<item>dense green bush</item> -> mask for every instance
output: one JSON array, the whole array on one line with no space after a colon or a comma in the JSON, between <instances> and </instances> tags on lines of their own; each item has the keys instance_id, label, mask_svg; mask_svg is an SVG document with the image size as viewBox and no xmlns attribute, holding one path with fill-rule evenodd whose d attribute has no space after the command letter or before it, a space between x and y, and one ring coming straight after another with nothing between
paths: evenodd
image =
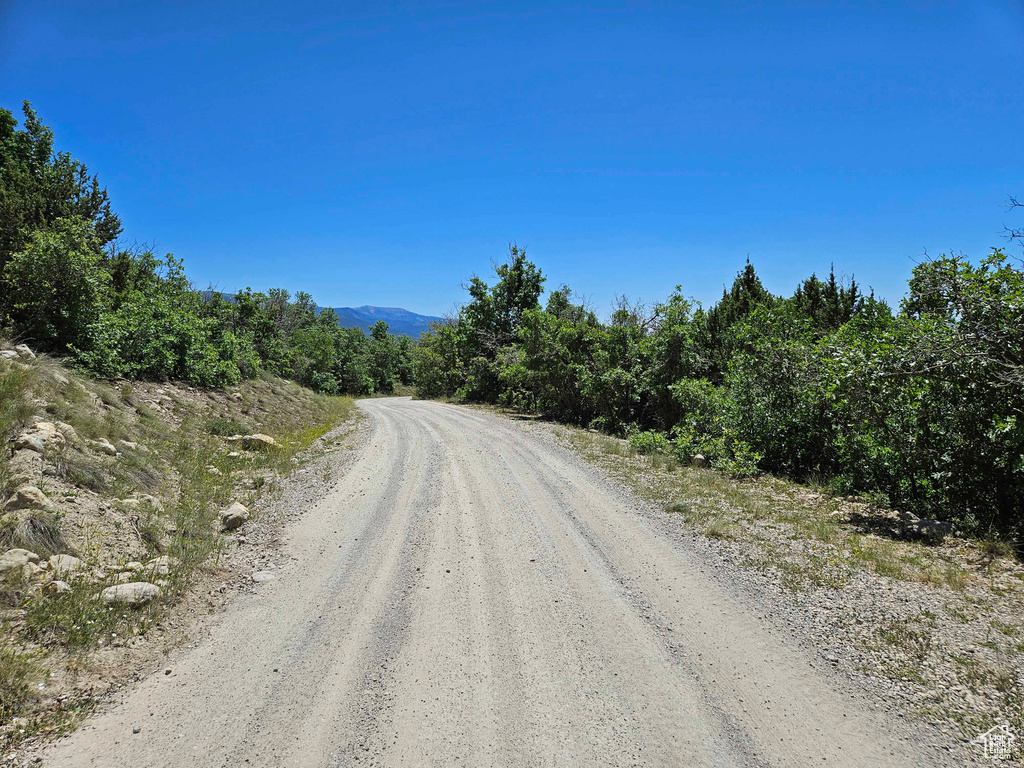
<instances>
[{"instance_id":1,"label":"dense green bush","mask_svg":"<svg viewBox=\"0 0 1024 768\"><path fill-rule=\"evenodd\" d=\"M667 302L648 309L623 302L604 324L563 286L540 307L541 272L515 247L492 287L475 277L469 285L470 301L456 317L432 329L416 349L414 367L419 394L493 402L629 437L639 453L671 452L684 464L700 454L715 467L742 478L765 470L799 479L827 480L836 491L889 499L897 508L953 521L978 534L998 533L1020 541L1024 525L1024 273L998 251L976 266L961 258L944 257L921 264L914 271L908 295L897 313L849 281L806 279L789 299L767 293L749 262L716 305L705 311L676 290Z\"/></svg>"},{"instance_id":2,"label":"dense green bush","mask_svg":"<svg viewBox=\"0 0 1024 768\"><path fill-rule=\"evenodd\" d=\"M653 430L634 431L629 437L629 444L636 452L642 455L652 455L656 454L661 455L668 454L671 450L671 444L668 439L663 433Z\"/></svg>"},{"instance_id":3,"label":"dense green bush","mask_svg":"<svg viewBox=\"0 0 1024 768\"><path fill-rule=\"evenodd\" d=\"M103 264L99 241L90 222L81 218L57 218L49 229L33 231L22 249L11 255L4 266L1 283L5 294L4 302L11 322L20 334L33 339L38 346L63 351L72 345L85 343L101 312L102 300L109 278Z\"/></svg>"}]
</instances>

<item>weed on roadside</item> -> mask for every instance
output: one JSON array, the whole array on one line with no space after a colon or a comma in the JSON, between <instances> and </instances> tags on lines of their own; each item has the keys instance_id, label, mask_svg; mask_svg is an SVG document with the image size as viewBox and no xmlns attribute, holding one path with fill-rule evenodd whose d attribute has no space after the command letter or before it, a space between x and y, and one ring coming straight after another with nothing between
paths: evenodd
<instances>
[{"instance_id":1,"label":"weed on roadside","mask_svg":"<svg viewBox=\"0 0 1024 768\"><path fill-rule=\"evenodd\" d=\"M160 602L151 603L143 608L133 609L108 605L97 598L97 590L113 584L116 580L112 578L98 583L81 579L69 579L70 592L45 597L35 596L27 598L22 606L26 635L41 646L59 646L71 652L78 652L113 643L118 639L143 634L147 631L161 611Z\"/></svg>"},{"instance_id":2,"label":"weed on roadside","mask_svg":"<svg viewBox=\"0 0 1024 768\"><path fill-rule=\"evenodd\" d=\"M33 683L42 675L41 671L29 655L12 648L5 643L0 645L0 722L5 722L22 714L28 707L33 698ZM7 628L2 626L3 632L7 633Z\"/></svg>"}]
</instances>

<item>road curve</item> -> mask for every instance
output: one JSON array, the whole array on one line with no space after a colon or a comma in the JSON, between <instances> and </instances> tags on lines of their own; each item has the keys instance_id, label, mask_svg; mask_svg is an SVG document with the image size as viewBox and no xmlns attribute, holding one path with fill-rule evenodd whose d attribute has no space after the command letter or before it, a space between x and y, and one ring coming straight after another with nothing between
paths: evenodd
<instances>
[{"instance_id":1,"label":"road curve","mask_svg":"<svg viewBox=\"0 0 1024 768\"><path fill-rule=\"evenodd\" d=\"M834 766L894 768L927 764L858 700L836 692L829 678L716 581L679 543L658 534L627 493L613 488L571 455L506 419L455 406L400 398L361 401L370 433L341 482L286 531L281 578L258 586L257 595L234 601L206 639L174 660L175 676L152 675L74 734L44 752L45 766L67 767L362 766L512 767L679 766Z\"/></svg>"}]
</instances>

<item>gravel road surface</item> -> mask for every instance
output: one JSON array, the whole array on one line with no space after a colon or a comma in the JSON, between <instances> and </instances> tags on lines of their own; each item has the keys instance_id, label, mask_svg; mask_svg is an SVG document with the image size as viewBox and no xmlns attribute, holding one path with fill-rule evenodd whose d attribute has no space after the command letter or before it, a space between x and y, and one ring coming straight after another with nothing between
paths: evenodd
<instances>
[{"instance_id":1,"label":"gravel road surface","mask_svg":"<svg viewBox=\"0 0 1024 768\"><path fill-rule=\"evenodd\" d=\"M835 766L895 768L928 764L894 723L885 721L859 696L840 691L836 680L717 579L684 544L661 535L638 510L641 505L573 456L512 421L458 406L396 398L361 401L369 420L358 458L285 533L279 567L249 595L235 600L203 641L168 661L172 674L153 673L75 733L43 752L45 766L147 767L290 766L584 767L605 766Z\"/></svg>"}]
</instances>

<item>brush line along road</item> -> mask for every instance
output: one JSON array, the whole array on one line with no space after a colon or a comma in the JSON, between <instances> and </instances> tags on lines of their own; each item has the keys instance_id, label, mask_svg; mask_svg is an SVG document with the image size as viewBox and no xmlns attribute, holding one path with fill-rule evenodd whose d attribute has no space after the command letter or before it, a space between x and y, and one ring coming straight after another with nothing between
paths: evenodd
<instances>
[{"instance_id":1,"label":"brush line along road","mask_svg":"<svg viewBox=\"0 0 1024 768\"><path fill-rule=\"evenodd\" d=\"M662 533L638 502L544 436L503 418L451 405L395 398L363 401L368 433L340 481L285 531L280 576L232 603L205 640L175 657L173 677L155 673L44 755L45 765L62 767L415 766L455 767L740 766L895 768L925 763L860 699L838 692L834 681L718 581L682 541Z\"/></svg>"}]
</instances>

